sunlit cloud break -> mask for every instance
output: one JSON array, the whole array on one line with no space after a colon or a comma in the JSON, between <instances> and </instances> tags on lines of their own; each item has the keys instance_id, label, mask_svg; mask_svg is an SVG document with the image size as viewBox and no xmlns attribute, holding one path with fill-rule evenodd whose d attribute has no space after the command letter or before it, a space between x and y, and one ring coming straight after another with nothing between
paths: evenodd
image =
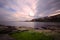
<instances>
[{"instance_id":1,"label":"sunlit cloud break","mask_svg":"<svg viewBox=\"0 0 60 40\"><path fill-rule=\"evenodd\" d=\"M8 21L20 21L20 20L27 20L28 19L29 20L33 19L33 17L35 13L36 3L37 0L5 0L5 3L4 0L0 0L0 9L2 9L1 13L0 13L0 15L4 15L1 18L3 17L4 20L3 21L5 21L6 20L7 21L8 20ZM9 15L8 17L6 17L8 13ZM0 21L2 21L1 19ZM3 12L3 11L5 11ZM6 16L5 15L6 15ZM5 18L5 19L4 19Z\"/></svg>"},{"instance_id":2,"label":"sunlit cloud break","mask_svg":"<svg viewBox=\"0 0 60 40\"><path fill-rule=\"evenodd\" d=\"M60 10L60 0L0 0L0 21L21 21L30 20L36 18L37 18L40 17L38 18L48 16L53 14L55 11ZM59 13L54 13L57 14Z\"/></svg>"}]
</instances>

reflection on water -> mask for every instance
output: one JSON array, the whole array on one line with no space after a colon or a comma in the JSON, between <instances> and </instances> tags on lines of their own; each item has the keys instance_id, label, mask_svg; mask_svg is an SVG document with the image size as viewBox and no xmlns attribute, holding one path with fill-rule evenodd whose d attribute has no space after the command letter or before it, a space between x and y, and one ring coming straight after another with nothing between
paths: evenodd
<instances>
[{"instance_id":1,"label":"reflection on water","mask_svg":"<svg viewBox=\"0 0 60 40\"><path fill-rule=\"evenodd\" d=\"M30 27L34 27L34 22L13 22L15 21L11 22L12 21L8 22L0 22L0 24L4 25L15 26L23 26Z\"/></svg>"},{"instance_id":2,"label":"reflection on water","mask_svg":"<svg viewBox=\"0 0 60 40\"><path fill-rule=\"evenodd\" d=\"M56 22L0 22L0 24L5 25L16 26L21 26L32 27L36 27L34 28L38 27L37 28L45 27L47 25L60 25L60 23Z\"/></svg>"},{"instance_id":3,"label":"reflection on water","mask_svg":"<svg viewBox=\"0 0 60 40\"><path fill-rule=\"evenodd\" d=\"M60 28L60 23L56 22L35 22L34 25L35 28L37 28L41 29L43 27L47 27L50 26L48 27L55 26L59 26Z\"/></svg>"}]
</instances>

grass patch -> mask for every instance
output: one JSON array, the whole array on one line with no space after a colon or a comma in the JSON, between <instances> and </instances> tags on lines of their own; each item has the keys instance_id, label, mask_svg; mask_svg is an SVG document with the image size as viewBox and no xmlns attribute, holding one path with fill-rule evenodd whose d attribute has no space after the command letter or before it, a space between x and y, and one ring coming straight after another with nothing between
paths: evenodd
<instances>
[{"instance_id":1,"label":"grass patch","mask_svg":"<svg viewBox=\"0 0 60 40\"><path fill-rule=\"evenodd\" d=\"M26 31L27 32L22 32L10 34L10 36L16 39L17 40L53 40L53 39L50 35L46 35L43 33L36 32L32 32Z\"/></svg>"}]
</instances>

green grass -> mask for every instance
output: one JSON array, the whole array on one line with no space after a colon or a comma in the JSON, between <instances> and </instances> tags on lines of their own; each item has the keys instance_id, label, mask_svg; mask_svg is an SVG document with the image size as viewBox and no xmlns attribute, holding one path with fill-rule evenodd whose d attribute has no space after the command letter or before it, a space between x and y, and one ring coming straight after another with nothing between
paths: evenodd
<instances>
[{"instance_id":1,"label":"green grass","mask_svg":"<svg viewBox=\"0 0 60 40\"><path fill-rule=\"evenodd\" d=\"M22 32L10 34L10 36L16 39L17 40L53 40L53 39L50 35L46 35L43 33L34 32L30 32L26 31L27 32Z\"/></svg>"}]
</instances>

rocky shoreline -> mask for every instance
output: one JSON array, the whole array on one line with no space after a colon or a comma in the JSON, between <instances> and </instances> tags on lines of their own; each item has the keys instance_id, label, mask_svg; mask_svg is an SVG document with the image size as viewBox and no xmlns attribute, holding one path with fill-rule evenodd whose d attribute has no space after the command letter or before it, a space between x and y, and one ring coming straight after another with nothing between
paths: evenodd
<instances>
[{"instance_id":1,"label":"rocky shoreline","mask_svg":"<svg viewBox=\"0 0 60 40\"><path fill-rule=\"evenodd\" d=\"M0 25L0 40L16 40L8 35L15 32L19 32L30 31L41 32L39 33L44 32L49 33L53 33L57 32L60 33L60 26L51 25L53 26L49 25L46 25L49 27L42 27L42 29L29 27L19 26L21 27L10 26ZM57 27L59 28L56 28Z\"/></svg>"},{"instance_id":2,"label":"rocky shoreline","mask_svg":"<svg viewBox=\"0 0 60 40\"><path fill-rule=\"evenodd\" d=\"M27 31L32 30L36 30L40 31L40 32L44 30L45 31L49 31L47 32L52 31L56 31L60 33L60 26L56 25L44 25L47 27L42 27L42 29L38 28L27 27L23 26L18 27L14 26L10 26L0 25L0 34L6 34L18 31Z\"/></svg>"}]
</instances>

